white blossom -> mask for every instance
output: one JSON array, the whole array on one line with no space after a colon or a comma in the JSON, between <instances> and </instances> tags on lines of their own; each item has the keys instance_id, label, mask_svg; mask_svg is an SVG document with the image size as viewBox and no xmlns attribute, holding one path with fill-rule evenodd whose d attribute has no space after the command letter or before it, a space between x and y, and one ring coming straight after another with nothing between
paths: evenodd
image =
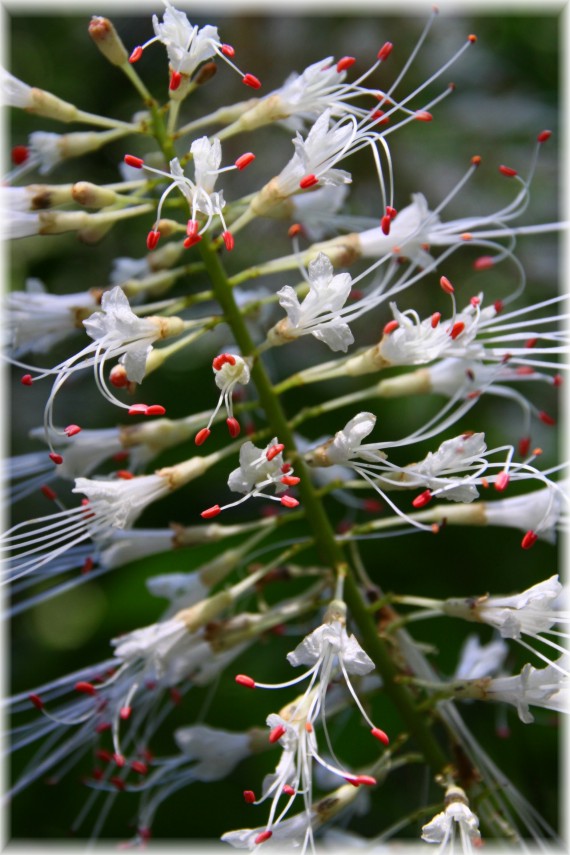
<instances>
[{"instance_id":1,"label":"white blossom","mask_svg":"<svg viewBox=\"0 0 570 855\"><path fill-rule=\"evenodd\" d=\"M178 746L188 760L196 761L192 767L192 773L196 780L205 782L224 779L233 770L236 765L251 754L250 737L245 733L236 733L203 725L192 725L187 727L179 728L174 732L174 738Z\"/></svg>"},{"instance_id":2,"label":"white blossom","mask_svg":"<svg viewBox=\"0 0 570 855\"><path fill-rule=\"evenodd\" d=\"M500 638L482 645L477 635L471 634L467 638L462 647L459 656L459 661L453 677L456 680L467 679L476 680L490 675L499 671L503 664L508 653L508 645Z\"/></svg>"},{"instance_id":3,"label":"white blossom","mask_svg":"<svg viewBox=\"0 0 570 855\"><path fill-rule=\"evenodd\" d=\"M560 659L544 668L535 668L527 663L519 675L508 677L499 677L483 681L482 690L482 697L489 700L506 702L515 706L520 719L525 723L531 723L535 720L528 706L536 706L557 712L570 713L570 665L568 653Z\"/></svg>"},{"instance_id":4,"label":"white blossom","mask_svg":"<svg viewBox=\"0 0 570 855\"><path fill-rule=\"evenodd\" d=\"M478 818L469 807L465 793L458 787L448 788L446 796L447 804L444 811L438 814L428 823L422 827L422 840L431 843L441 843L440 850L454 852L456 837L458 833L462 851L468 853L473 851L473 844L479 846L481 839Z\"/></svg>"}]
</instances>

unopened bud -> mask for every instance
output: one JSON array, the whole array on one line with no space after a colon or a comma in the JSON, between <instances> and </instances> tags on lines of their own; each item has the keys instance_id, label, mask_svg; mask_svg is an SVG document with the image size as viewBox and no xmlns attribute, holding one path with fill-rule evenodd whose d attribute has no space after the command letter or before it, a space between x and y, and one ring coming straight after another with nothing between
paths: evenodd
<instances>
[{"instance_id":1,"label":"unopened bud","mask_svg":"<svg viewBox=\"0 0 570 855\"><path fill-rule=\"evenodd\" d=\"M107 18L95 16L91 20L88 30L90 36L100 51L106 58L111 63L116 66L123 66L128 62L129 56L127 51L113 25Z\"/></svg>"},{"instance_id":2,"label":"unopened bud","mask_svg":"<svg viewBox=\"0 0 570 855\"><path fill-rule=\"evenodd\" d=\"M80 181L73 185L71 192L73 200L86 207L99 208L105 207L114 204L117 200L117 194L113 191L108 189L86 181Z\"/></svg>"}]
</instances>

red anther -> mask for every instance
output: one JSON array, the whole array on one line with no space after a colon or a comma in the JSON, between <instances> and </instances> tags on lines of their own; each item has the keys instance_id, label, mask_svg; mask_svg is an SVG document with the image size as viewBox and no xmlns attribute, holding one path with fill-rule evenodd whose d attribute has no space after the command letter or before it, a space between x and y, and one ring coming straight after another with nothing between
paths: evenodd
<instances>
[{"instance_id":1,"label":"red anther","mask_svg":"<svg viewBox=\"0 0 570 855\"><path fill-rule=\"evenodd\" d=\"M538 143L542 143L546 141L551 137L552 133L550 130L545 130L540 133L539 133L537 137L537 141Z\"/></svg>"},{"instance_id":2,"label":"red anther","mask_svg":"<svg viewBox=\"0 0 570 855\"><path fill-rule=\"evenodd\" d=\"M496 476L495 485L495 489L500 492L504 491L507 487L510 481L510 477L507 471L502 471Z\"/></svg>"},{"instance_id":3,"label":"red anther","mask_svg":"<svg viewBox=\"0 0 570 855\"><path fill-rule=\"evenodd\" d=\"M496 313L497 314L498 314L503 311L504 305L503 301L501 300L496 300L493 304L494 309Z\"/></svg>"},{"instance_id":4,"label":"red anther","mask_svg":"<svg viewBox=\"0 0 570 855\"><path fill-rule=\"evenodd\" d=\"M101 733L109 730L113 727L112 726L111 722L102 722L98 724L97 724L95 728L96 733Z\"/></svg>"},{"instance_id":5,"label":"red anther","mask_svg":"<svg viewBox=\"0 0 570 855\"><path fill-rule=\"evenodd\" d=\"M170 78L169 87L169 91L174 91L178 89L181 83L182 79L182 75L177 71L173 71Z\"/></svg>"},{"instance_id":6,"label":"red anther","mask_svg":"<svg viewBox=\"0 0 570 855\"><path fill-rule=\"evenodd\" d=\"M128 380L125 368L121 365L115 365L111 370L109 374L109 380L111 384L117 388L123 388L127 386L129 381Z\"/></svg>"},{"instance_id":7,"label":"red anther","mask_svg":"<svg viewBox=\"0 0 570 855\"><path fill-rule=\"evenodd\" d=\"M128 706L125 706L120 709L120 714L119 712L120 717L122 720L126 720L131 716L132 712L132 707Z\"/></svg>"},{"instance_id":8,"label":"red anther","mask_svg":"<svg viewBox=\"0 0 570 855\"><path fill-rule=\"evenodd\" d=\"M235 678L235 682L243 686L250 688L255 688L255 681L251 677L242 674L238 674Z\"/></svg>"},{"instance_id":9,"label":"red anther","mask_svg":"<svg viewBox=\"0 0 570 855\"><path fill-rule=\"evenodd\" d=\"M474 400L481 396L481 390L476 390L478 391L474 391L467 394L466 397L469 400Z\"/></svg>"},{"instance_id":10,"label":"red anther","mask_svg":"<svg viewBox=\"0 0 570 855\"><path fill-rule=\"evenodd\" d=\"M201 512L201 517L205 519L209 519L214 517L218 515L221 511L220 505L215 505Z\"/></svg>"},{"instance_id":11,"label":"red anther","mask_svg":"<svg viewBox=\"0 0 570 855\"><path fill-rule=\"evenodd\" d=\"M536 346L538 339L539 338L535 337L527 340L524 345L525 348L532 348Z\"/></svg>"},{"instance_id":12,"label":"red anther","mask_svg":"<svg viewBox=\"0 0 570 855\"><path fill-rule=\"evenodd\" d=\"M136 46L133 50L129 58L129 63L133 64L140 60L143 53L143 49L142 46Z\"/></svg>"},{"instance_id":13,"label":"red anther","mask_svg":"<svg viewBox=\"0 0 570 855\"><path fill-rule=\"evenodd\" d=\"M235 245L235 241L233 236L230 231L223 231L222 236L226 250L229 251L233 250Z\"/></svg>"},{"instance_id":14,"label":"red anther","mask_svg":"<svg viewBox=\"0 0 570 855\"><path fill-rule=\"evenodd\" d=\"M16 165L20 165L26 162L29 156L29 150L27 146L21 145L17 145L12 148L11 155L12 162Z\"/></svg>"},{"instance_id":15,"label":"red anther","mask_svg":"<svg viewBox=\"0 0 570 855\"><path fill-rule=\"evenodd\" d=\"M390 219L394 219L397 215L397 211L394 207L390 206L386 206L386 215L390 217Z\"/></svg>"},{"instance_id":16,"label":"red anther","mask_svg":"<svg viewBox=\"0 0 570 855\"><path fill-rule=\"evenodd\" d=\"M280 502L283 506L291 509L296 507L300 504L298 500L291 496L285 495L280 500Z\"/></svg>"},{"instance_id":17,"label":"red anther","mask_svg":"<svg viewBox=\"0 0 570 855\"><path fill-rule=\"evenodd\" d=\"M453 326L450 332L450 337L454 340L463 332L465 328L465 324L462 322L456 322Z\"/></svg>"},{"instance_id":18,"label":"red anther","mask_svg":"<svg viewBox=\"0 0 570 855\"><path fill-rule=\"evenodd\" d=\"M188 220L186 230L188 237L195 237L199 229L199 223L195 220Z\"/></svg>"},{"instance_id":19,"label":"red anther","mask_svg":"<svg viewBox=\"0 0 570 855\"><path fill-rule=\"evenodd\" d=\"M201 446L208 438L212 432L208 428L204 428L199 431L196 435L194 441L197 446Z\"/></svg>"},{"instance_id":20,"label":"red anther","mask_svg":"<svg viewBox=\"0 0 570 855\"><path fill-rule=\"evenodd\" d=\"M231 437L233 438L237 438L241 432L241 428L239 423L237 419L233 417L230 417L225 420Z\"/></svg>"},{"instance_id":21,"label":"red anther","mask_svg":"<svg viewBox=\"0 0 570 855\"><path fill-rule=\"evenodd\" d=\"M39 695L35 694L31 694L27 697L38 710L43 710L44 704L42 700Z\"/></svg>"},{"instance_id":22,"label":"red anther","mask_svg":"<svg viewBox=\"0 0 570 855\"><path fill-rule=\"evenodd\" d=\"M481 156L477 155L476 155L471 158L471 164L474 166L479 166L482 160Z\"/></svg>"},{"instance_id":23,"label":"red anther","mask_svg":"<svg viewBox=\"0 0 570 855\"><path fill-rule=\"evenodd\" d=\"M292 796L296 794L296 790L292 787L287 784L283 786L283 793L287 795L291 795Z\"/></svg>"},{"instance_id":24,"label":"red anther","mask_svg":"<svg viewBox=\"0 0 570 855\"><path fill-rule=\"evenodd\" d=\"M107 750L103 749L99 749L95 751L95 756L99 759L103 760L105 762L109 762L113 759L113 755Z\"/></svg>"},{"instance_id":25,"label":"red anther","mask_svg":"<svg viewBox=\"0 0 570 855\"><path fill-rule=\"evenodd\" d=\"M384 215L381 220L380 225L381 225L381 229L384 235L388 236L390 232L391 220L390 215Z\"/></svg>"},{"instance_id":26,"label":"red anther","mask_svg":"<svg viewBox=\"0 0 570 855\"><path fill-rule=\"evenodd\" d=\"M559 374L553 376L553 384L555 387L559 387L563 384L563 379L561 375Z\"/></svg>"},{"instance_id":27,"label":"red anther","mask_svg":"<svg viewBox=\"0 0 570 855\"><path fill-rule=\"evenodd\" d=\"M444 276L440 276L440 286L444 292L450 294L454 294L454 288L448 278Z\"/></svg>"},{"instance_id":28,"label":"red anther","mask_svg":"<svg viewBox=\"0 0 570 855\"><path fill-rule=\"evenodd\" d=\"M517 170L511 168L504 165L500 165L499 168L499 172L503 175L507 177L513 177L517 175L518 174Z\"/></svg>"},{"instance_id":29,"label":"red anther","mask_svg":"<svg viewBox=\"0 0 570 855\"><path fill-rule=\"evenodd\" d=\"M123 755L118 753L113 753L112 758L115 764L120 768L124 767L126 761L124 756Z\"/></svg>"},{"instance_id":30,"label":"red anther","mask_svg":"<svg viewBox=\"0 0 570 855\"><path fill-rule=\"evenodd\" d=\"M269 742L273 744L279 740L286 732L286 728L282 725L278 725L272 729L269 735Z\"/></svg>"},{"instance_id":31,"label":"red anther","mask_svg":"<svg viewBox=\"0 0 570 855\"><path fill-rule=\"evenodd\" d=\"M520 376L530 376L534 374L534 369L530 366L522 365L515 368L515 373Z\"/></svg>"},{"instance_id":32,"label":"red anther","mask_svg":"<svg viewBox=\"0 0 570 855\"><path fill-rule=\"evenodd\" d=\"M549 426L553 426L556 424L556 420L554 418L544 411L540 411L538 415L539 419L545 424Z\"/></svg>"},{"instance_id":33,"label":"red anther","mask_svg":"<svg viewBox=\"0 0 570 855\"><path fill-rule=\"evenodd\" d=\"M281 468L281 470L283 474L287 474L292 468L291 464L287 463L284 463Z\"/></svg>"},{"instance_id":34,"label":"red anther","mask_svg":"<svg viewBox=\"0 0 570 855\"><path fill-rule=\"evenodd\" d=\"M432 114L426 111L417 111L415 114L415 118L420 121L427 122L432 122L433 118Z\"/></svg>"},{"instance_id":35,"label":"red anther","mask_svg":"<svg viewBox=\"0 0 570 855\"><path fill-rule=\"evenodd\" d=\"M377 59L381 61L385 61L391 53L393 48L393 44L389 42L386 42L379 51L377 55Z\"/></svg>"},{"instance_id":36,"label":"red anther","mask_svg":"<svg viewBox=\"0 0 570 855\"><path fill-rule=\"evenodd\" d=\"M197 234L184 238L183 244L184 248L188 249L202 240L202 236Z\"/></svg>"},{"instance_id":37,"label":"red anther","mask_svg":"<svg viewBox=\"0 0 570 855\"><path fill-rule=\"evenodd\" d=\"M85 558L85 560L81 569L81 573L84 575L88 574L93 569L94 565L94 561L92 557Z\"/></svg>"},{"instance_id":38,"label":"red anther","mask_svg":"<svg viewBox=\"0 0 570 855\"><path fill-rule=\"evenodd\" d=\"M351 67L356 61L355 57L345 56L338 61L336 67L337 72L339 73Z\"/></svg>"},{"instance_id":39,"label":"red anther","mask_svg":"<svg viewBox=\"0 0 570 855\"><path fill-rule=\"evenodd\" d=\"M69 425L64 429L64 433L69 437L71 437L81 432L81 427L77 425L73 424L70 425Z\"/></svg>"},{"instance_id":40,"label":"red anther","mask_svg":"<svg viewBox=\"0 0 570 855\"><path fill-rule=\"evenodd\" d=\"M235 162L235 166L240 170L244 169L252 163L255 159L255 155L251 152L247 152L238 157Z\"/></svg>"},{"instance_id":41,"label":"red anther","mask_svg":"<svg viewBox=\"0 0 570 855\"><path fill-rule=\"evenodd\" d=\"M180 691L175 688L170 688L169 693L170 699L173 704L178 705L180 704L182 699L182 695Z\"/></svg>"},{"instance_id":42,"label":"red anther","mask_svg":"<svg viewBox=\"0 0 570 855\"><path fill-rule=\"evenodd\" d=\"M534 531L530 530L525 533L525 534L521 542L521 547L526 550L530 549L534 545L538 538L537 534Z\"/></svg>"},{"instance_id":43,"label":"red anther","mask_svg":"<svg viewBox=\"0 0 570 855\"><path fill-rule=\"evenodd\" d=\"M96 689L92 683L84 681L80 681L75 684L75 691L86 694L92 695L96 694Z\"/></svg>"},{"instance_id":44,"label":"red anther","mask_svg":"<svg viewBox=\"0 0 570 855\"><path fill-rule=\"evenodd\" d=\"M148 774L149 770L147 764L140 761L134 760L136 761L131 762L131 769L139 774L144 775Z\"/></svg>"},{"instance_id":45,"label":"red anther","mask_svg":"<svg viewBox=\"0 0 570 855\"><path fill-rule=\"evenodd\" d=\"M135 168L139 169L143 167L144 163L144 159L128 154L124 155L124 162L128 165Z\"/></svg>"},{"instance_id":46,"label":"red anther","mask_svg":"<svg viewBox=\"0 0 570 855\"><path fill-rule=\"evenodd\" d=\"M483 477L482 479L481 477L481 482L482 486L486 489L489 488L489 482L487 478Z\"/></svg>"},{"instance_id":47,"label":"red anther","mask_svg":"<svg viewBox=\"0 0 570 855\"><path fill-rule=\"evenodd\" d=\"M528 453L530 448L531 438L529 437L524 437L519 440L518 447L519 455L522 457L526 457Z\"/></svg>"},{"instance_id":48,"label":"red anther","mask_svg":"<svg viewBox=\"0 0 570 855\"><path fill-rule=\"evenodd\" d=\"M349 778L348 778L343 779L356 788L360 785L359 784L356 780L357 779Z\"/></svg>"},{"instance_id":49,"label":"red anther","mask_svg":"<svg viewBox=\"0 0 570 855\"><path fill-rule=\"evenodd\" d=\"M389 124L390 120L390 116L385 116L385 111L381 110L375 110L370 114L370 118L377 121L378 124L383 125Z\"/></svg>"},{"instance_id":50,"label":"red anther","mask_svg":"<svg viewBox=\"0 0 570 855\"><path fill-rule=\"evenodd\" d=\"M272 837L273 831L267 830L260 833L254 840L255 845L259 845Z\"/></svg>"},{"instance_id":51,"label":"red anther","mask_svg":"<svg viewBox=\"0 0 570 855\"><path fill-rule=\"evenodd\" d=\"M242 82L246 85L254 89L260 89L262 84L259 79L253 75L248 73L242 78Z\"/></svg>"},{"instance_id":52,"label":"red anther","mask_svg":"<svg viewBox=\"0 0 570 855\"><path fill-rule=\"evenodd\" d=\"M251 804L255 802L256 798L254 792L250 790L247 790L243 791L243 796L244 800L247 804Z\"/></svg>"},{"instance_id":53,"label":"red anther","mask_svg":"<svg viewBox=\"0 0 570 855\"><path fill-rule=\"evenodd\" d=\"M232 45L226 44L222 44L220 49L222 53L226 56L232 59L235 55L235 50Z\"/></svg>"},{"instance_id":54,"label":"red anther","mask_svg":"<svg viewBox=\"0 0 570 855\"><path fill-rule=\"evenodd\" d=\"M362 509L366 512L371 514L380 512L383 508L383 503L375 499L368 498L363 500L362 505Z\"/></svg>"},{"instance_id":55,"label":"red anther","mask_svg":"<svg viewBox=\"0 0 570 855\"><path fill-rule=\"evenodd\" d=\"M374 777L366 775L358 775L349 781L357 786L363 785L368 786L374 786L377 784L377 780Z\"/></svg>"},{"instance_id":56,"label":"red anther","mask_svg":"<svg viewBox=\"0 0 570 855\"><path fill-rule=\"evenodd\" d=\"M441 314L440 312L436 312L432 314L431 320L431 324L432 328L436 328L439 323L441 319Z\"/></svg>"},{"instance_id":57,"label":"red anther","mask_svg":"<svg viewBox=\"0 0 570 855\"><path fill-rule=\"evenodd\" d=\"M538 448L533 449L531 453L533 457L540 456L543 452L541 448L537 447Z\"/></svg>"},{"instance_id":58,"label":"red anther","mask_svg":"<svg viewBox=\"0 0 570 855\"><path fill-rule=\"evenodd\" d=\"M223 365L227 363L233 366L237 363L234 355L227 353L222 353L215 357L212 362L212 366L215 371L220 371Z\"/></svg>"},{"instance_id":59,"label":"red anther","mask_svg":"<svg viewBox=\"0 0 570 855\"><path fill-rule=\"evenodd\" d=\"M374 727L371 731L372 735L377 739L383 743L384 745L388 745L390 740L387 734L382 730L378 728Z\"/></svg>"},{"instance_id":60,"label":"red anther","mask_svg":"<svg viewBox=\"0 0 570 855\"><path fill-rule=\"evenodd\" d=\"M473 262L473 269L479 271L488 269L494 266L495 260L493 256L486 255L480 257Z\"/></svg>"},{"instance_id":61,"label":"red anther","mask_svg":"<svg viewBox=\"0 0 570 855\"><path fill-rule=\"evenodd\" d=\"M470 301L471 306L475 307L479 306L481 301L479 297L477 296L472 296L474 297L471 297L469 303Z\"/></svg>"},{"instance_id":62,"label":"red anther","mask_svg":"<svg viewBox=\"0 0 570 855\"><path fill-rule=\"evenodd\" d=\"M131 472L127 469L120 469L115 473L117 478L121 478L124 481L129 481L136 476Z\"/></svg>"},{"instance_id":63,"label":"red anther","mask_svg":"<svg viewBox=\"0 0 570 855\"><path fill-rule=\"evenodd\" d=\"M21 377L21 381L22 385L29 386L33 385L33 380L31 375L30 374L26 374Z\"/></svg>"},{"instance_id":64,"label":"red anther","mask_svg":"<svg viewBox=\"0 0 570 855\"><path fill-rule=\"evenodd\" d=\"M166 412L165 408L161 405L149 405L146 410L145 415L150 416L163 416Z\"/></svg>"},{"instance_id":65,"label":"red anther","mask_svg":"<svg viewBox=\"0 0 570 855\"><path fill-rule=\"evenodd\" d=\"M268 461L272 461L276 456L284 450L285 446L281 443L277 443L266 450L266 457Z\"/></svg>"},{"instance_id":66,"label":"red anther","mask_svg":"<svg viewBox=\"0 0 570 855\"><path fill-rule=\"evenodd\" d=\"M315 185L318 183L318 177L314 174L309 174L304 176L299 183L299 185L302 189L306 189Z\"/></svg>"},{"instance_id":67,"label":"red anther","mask_svg":"<svg viewBox=\"0 0 570 855\"><path fill-rule=\"evenodd\" d=\"M430 490L426 490L414 498L412 502L413 507L418 508L424 507L426 505L430 502L432 498L432 494Z\"/></svg>"},{"instance_id":68,"label":"red anther","mask_svg":"<svg viewBox=\"0 0 570 855\"><path fill-rule=\"evenodd\" d=\"M113 776L109 778L109 782L118 790L123 791L126 785L125 781L117 776Z\"/></svg>"},{"instance_id":69,"label":"red anther","mask_svg":"<svg viewBox=\"0 0 570 855\"><path fill-rule=\"evenodd\" d=\"M49 457L52 461L54 464L59 465L63 463L63 457L59 454L55 453L51 453L50 452Z\"/></svg>"},{"instance_id":70,"label":"red anther","mask_svg":"<svg viewBox=\"0 0 570 855\"><path fill-rule=\"evenodd\" d=\"M305 728L306 732L311 733L313 732L313 726L311 722L307 721L305 724Z\"/></svg>"},{"instance_id":71,"label":"red anther","mask_svg":"<svg viewBox=\"0 0 570 855\"><path fill-rule=\"evenodd\" d=\"M149 251L151 251L156 248L160 238L160 232L157 230L152 230L147 234L146 244Z\"/></svg>"},{"instance_id":72,"label":"red anther","mask_svg":"<svg viewBox=\"0 0 570 855\"><path fill-rule=\"evenodd\" d=\"M142 403L138 403L131 406L128 411L128 415L145 415L148 409L148 405Z\"/></svg>"},{"instance_id":73,"label":"red anther","mask_svg":"<svg viewBox=\"0 0 570 855\"><path fill-rule=\"evenodd\" d=\"M477 36L473 34L469 34L471 35L468 35L467 40L472 43L475 43L477 40Z\"/></svg>"},{"instance_id":74,"label":"red anther","mask_svg":"<svg viewBox=\"0 0 570 855\"><path fill-rule=\"evenodd\" d=\"M289 476L285 475L280 479L281 483L287 486L295 486L299 483L301 479L296 476Z\"/></svg>"},{"instance_id":75,"label":"red anther","mask_svg":"<svg viewBox=\"0 0 570 855\"><path fill-rule=\"evenodd\" d=\"M395 319L386 323L383 329L383 334L388 335L395 331L399 326L399 322Z\"/></svg>"},{"instance_id":76,"label":"red anther","mask_svg":"<svg viewBox=\"0 0 570 855\"><path fill-rule=\"evenodd\" d=\"M44 496L48 499L53 501L57 499L57 495L54 490L47 485L41 485L40 490Z\"/></svg>"},{"instance_id":77,"label":"red anther","mask_svg":"<svg viewBox=\"0 0 570 855\"><path fill-rule=\"evenodd\" d=\"M460 235L460 239L464 241L470 241L473 239L473 235L471 233L465 232Z\"/></svg>"}]
</instances>

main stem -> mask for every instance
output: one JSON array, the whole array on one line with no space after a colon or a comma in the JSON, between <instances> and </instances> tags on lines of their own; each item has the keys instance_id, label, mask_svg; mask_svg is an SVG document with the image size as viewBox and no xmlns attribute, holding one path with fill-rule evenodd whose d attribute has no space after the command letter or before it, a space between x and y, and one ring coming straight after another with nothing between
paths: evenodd
<instances>
[{"instance_id":1,"label":"main stem","mask_svg":"<svg viewBox=\"0 0 570 855\"><path fill-rule=\"evenodd\" d=\"M416 710L414 698L408 689L396 681L398 672L392 661L388 648L377 633L375 624L363 600L350 567L339 544L319 498L313 487L308 470L301 457L295 456L295 472L302 478L299 487L300 498L308 521L311 526L315 544L323 562L345 577L344 598L353 620L359 630L368 654L374 662L383 681L384 690L398 710L406 726L415 738L434 774L440 773L449 763L421 713ZM295 454L294 438L284 411L261 361L256 355L256 349L233 295L228 279L219 257L206 238L200 244L204 265L210 277L214 293L244 357L252 357L251 377L272 430L289 451Z\"/></svg>"}]
</instances>

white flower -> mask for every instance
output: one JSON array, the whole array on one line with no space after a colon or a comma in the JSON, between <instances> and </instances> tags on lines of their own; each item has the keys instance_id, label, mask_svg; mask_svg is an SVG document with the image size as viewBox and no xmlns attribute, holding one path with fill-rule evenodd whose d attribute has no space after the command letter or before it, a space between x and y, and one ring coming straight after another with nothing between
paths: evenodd
<instances>
[{"instance_id":1,"label":"white flower","mask_svg":"<svg viewBox=\"0 0 570 855\"><path fill-rule=\"evenodd\" d=\"M281 821L270 830L263 827L251 829L241 829L224 833L220 839L236 848L254 850L262 842L265 850L272 848L272 844L278 845L285 843L292 848L297 848L303 845L311 833L312 816L303 812L287 819Z\"/></svg>"},{"instance_id":2,"label":"white flower","mask_svg":"<svg viewBox=\"0 0 570 855\"><path fill-rule=\"evenodd\" d=\"M228 486L233 491L248 494L255 490L260 490L269 485L275 485L276 492L283 492L287 487L281 483L283 462L282 451L268 457L267 451L277 446L277 438L274 438L265 449L259 449L252 443L248 441L241 445L239 457L240 463L239 467L231 472L228 479Z\"/></svg>"},{"instance_id":3,"label":"white flower","mask_svg":"<svg viewBox=\"0 0 570 855\"><path fill-rule=\"evenodd\" d=\"M20 355L27 352L37 352L44 353L73 333L83 328L82 320L97 307L97 301L91 292L58 295L47 292L42 282L34 278L26 279L26 292L14 291L6 293L4 320L10 335L10 344L15 354Z\"/></svg>"},{"instance_id":4,"label":"white flower","mask_svg":"<svg viewBox=\"0 0 570 855\"><path fill-rule=\"evenodd\" d=\"M570 713L570 662L567 653L565 656L544 668L538 669L526 663L519 675L508 677L500 677L484 681L482 688L484 699L509 703L516 707L520 719L525 723L531 723L535 720L528 707L535 706L554 711L566 713Z\"/></svg>"},{"instance_id":5,"label":"white flower","mask_svg":"<svg viewBox=\"0 0 570 855\"><path fill-rule=\"evenodd\" d=\"M171 488L167 478L157 474L152 474L125 479L120 478L112 480L77 478L72 492L85 495L89 502L81 511L89 525L96 529L102 525L129 529L147 505L167 494Z\"/></svg>"},{"instance_id":6,"label":"white flower","mask_svg":"<svg viewBox=\"0 0 570 855\"><path fill-rule=\"evenodd\" d=\"M140 659L144 659L151 663L154 671L160 678L163 674L169 657L177 645L189 635L188 631L184 623L179 620L172 619L163 623L158 623L133 631L111 641L117 657L125 662L133 662Z\"/></svg>"},{"instance_id":7,"label":"white flower","mask_svg":"<svg viewBox=\"0 0 570 855\"><path fill-rule=\"evenodd\" d=\"M227 412L226 423L230 434L234 439L241 433L241 426L233 414L233 406L232 395L237 384L246 385L250 379L250 369L247 361L237 354L223 353L214 358L212 364L216 385L221 391L218 402L209 419L207 426L198 432L195 438L196 445L202 445L209 436L211 432L210 428L223 403Z\"/></svg>"},{"instance_id":8,"label":"white flower","mask_svg":"<svg viewBox=\"0 0 570 855\"><path fill-rule=\"evenodd\" d=\"M332 185L328 184L318 188L309 193L298 194L291 197L292 213L292 219L301 224L306 235L312 241L321 240L326 233L330 231L339 220L337 213L344 204L348 193L348 185Z\"/></svg>"},{"instance_id":9,"label":"white flower","mask_svg":"<svg viewBox=\"0 0 570 855\"><path fill-rule=\"evenodd\" d=\"M224 779L233 770L236 765L251 754L250 737L245 733L235 733L202 725L193 725L188 727L178 728L174 733L176 744L188 759L196 761L192 767L192 773L195 779L204 782Z\"/></svg>"},{"instance_id":10,"label":"white flower","mask_svg":"<svg viewBox=\"0 0 570 855\"><path fill-rule=\"evenodd\" d=\"M208 25L200 29L196 26L192 26L184 12L177 10L168 0L164 0L166 7L161 24L157 16L153 15L152 20L153 28L157 39L166 46L168 57L173 68L180 73L191 76L200 63L216 55L214 44L219 42L218 32L216 27Z\"/></svg>"},{"instance_id":11,"label":"white flower","mask_svg":"<svg viewBox=\"0 0 570 855\"><path fill-rule=\"evenodd\" d=\"M433 260L427 249L431 243L431 231L440 223L438 215L430 212L425 197L420 193L413 193L412 198L412 204L400 210L392 221L390 227L389 234L385 234L380 226L358 233L358 239L363 257L377 258L397 251L398 255L407 258L415 264L422 267L428 266Z\"/></svg>"},{"instance_id":12,"label":"white flower","mask_svg":"<svg viewBox=\"0 0 570 855\"><path fill-rule=\"evenodd\" d=\"M405 471L413 481L417 476L420 484L428 487L432 494L438 494L450 500L460 502L471 502L479 495L476 486L468 481L469 475L464 479L450 479L443 476L474 467L480 466L484 469L486 465L485 454L487 450L484 433L475 433L468 435L462 435L443 442L436 452L429 452L424 461L404 467ZM475 477L479 474L476 469L475 475L470 477Z\"/></svg>"},{"instance_id":13,"label":"white flower","mask_svg":"<svg viewBox=\"0 0 570 855\"><path fill-rule=\"evenodd\" d=\"M308 266L309 292L301 304L292 286L284 286L278 293L280 305L284 308L288 318L274 328L276 336L286 340L310 333L316 338L329 346L332 350L345 352L354 339L349 327L342 319L339 314L350 293L352 282L351 276L347 273L334 275L333 266L326 255L320 253Z\"/></svg>"},{"instance_id":14,"label":"white flower","mask_svg":"<svg viewBox=\"0 0 570 855\"><path fill-rule=\"evenodd\" d=\"M327 446L326 455L327 461L331 464L346 464L352 459L361 455L361 445L363 441L372 431L376 422L376 416L368 412L361 412L351 419L342 430L338 431L331 443Z\"/></svg>"},{"instance_id":15,"label":"white flower","mask_svg":"<svg viewBox=\"0 0 570 855\"><path fill-rule=\"evenodd\" d=\"M491 501L485 503L485 517L487 524L492 525L514 527L526 532L533 532L538 536L550 542L555 542L557 526L562 523L564 507L567 502L568 485L566 481L554 483L549 483L546 487L517 496Z\"/></svg>"},{"instance_id":16,"label":"white flower","mask_svg":"<svg viewBox=\"0 0 570 855\"><path fill-rule=\"evenodd\" d=\"M458 665L454 674L454 680L470 679L475 680L496 673L502 666L508 652L508 645L501 639L496 639L482 646L477 635L471 634L467 638L460 651Z\"/></svg>"},{"instance_id":17,"label":"white flower","mask_svg":"<svg viewBox=\"0 0 570 855\"><path fill-rule=\"evenodd\" d=\"M120 257L113 260L112 265L112 270L110 276L110 283L115 286L122 284L127 280L142 278L150 274L151 270L147 257L136 259L128 257Z\"/></svg>"},{"instance_id":18,"label":"white flower","mask_svg":"<svg viewBox=\"0 0 570 855\"><path fill-rule=\"evenodd\" d=\"M463 853L471 852L473 844L478 845L481 840L478 818L468 806L468 801L463 790L458 787L449 787L446 796L446 808L422 828L422 840L431 843L441 843L440 851L448 850L454 852L456 835L458 832Z\"/></svg>"},{"instance_id":19,"label":"white flower","mask_svg":"<svg viewBox=\"0 0 570 855\"><path fill-rule=\"evenodd\" d=\"M337 657L342 669L351 674L363 675L368 673L374 669L374 664L353 635L349 636L344 625L339 620L324 624L305 637L295 650L288 654L287 658L291 665L295 666L304 665L313 666L317 663L325 661L329 662L330 657Z\"/></svg>"},{"instance_id":20,"label":"white flower","mask_svg":"<svg viewBox=\"0 0 570 855\"><path fill-rule=\"evenodd\" d=\"M474 606L475 619L490 625L499 631L503 638L519 639L522 633L533 636L551 629L558 619L558 613L552 610L552 605L562 592L562 587L556 574L548 579L535 585L519 594L505 597L488 596L477 600Z\"/></svg>"},{"instance_id":21,"label":"white flower","mask_svg":"<svg viewBox=\"0 0 570 855\"><path fill-rule=\"evenodd\" d=\"M19 108L26 109L31 106L33 102L31 87L26 84L11 74L6 69L0 68L0 83L2 94L3 103L7 106L11 106Z\"/></svg>"},{"instance_id":22,"label":"white flower","mask_svg":"<svg viewBox=\"0 0 570 855\"><path fill-rule=\"evenodd\" d=\"M41 226L40 216L39 213L26 211L21 209L15 209L11 207L11 201L14 197L11 191L18 188L2 188L0 195L1 208L0 209L0 237L4 240L17 239L39 234ZM22 198L19 193L16 198L20 207Z\"/></svg>"}]
</instances>

